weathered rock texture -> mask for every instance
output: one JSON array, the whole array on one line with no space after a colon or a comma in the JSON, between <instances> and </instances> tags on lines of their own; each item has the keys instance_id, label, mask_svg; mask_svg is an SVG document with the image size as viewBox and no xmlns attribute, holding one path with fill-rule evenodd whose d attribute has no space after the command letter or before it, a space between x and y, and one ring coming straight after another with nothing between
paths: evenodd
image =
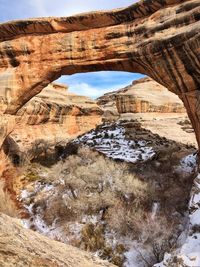
<instances>
[{"instance_id":1,"label":"weathered rock texture","mask_svg":"<svg viewBox=\"0 0 200 267\"><path fill-rule=\"evenodd\" d=\"M127 8L100 12L87 13L66 18L51 18L31 19L23 21L16 21L0 24L0 86L2 107L6 113L14 114L29 100L51 82L64 74L71 74L81 72L108 70L138 72L146 74L179 96L184 102L196 133L200 145L200 102L199 98L200 72L200 21L200 0L143 0Z\"/></svg>"},{"instance_id":2,"label":"weathered rock texture","mask_svg":"<svg viewBox=\"0 0 200 267\"><path fill-rule=\"evenodd\" d=\"M81 96L68 92L65 86L54 83L49 85L39 94L32 99L19 110L16 114L18 125L22 124L20 123L31 125L38 125L47 123L51 123L57 125L61 125L65 124L65 132L70 134L76 134L79 132L83 132L94 126L95 119L98 124L101 119L102 111L100 107L91 99L89 97ZM23 120L21 119L23 116Z\"/></svg>"},{"instance_id":3,"label":"weathered rock texture","mask_svg":"<svg viewBox=\"0 0 200 267\"><path fill-rule=\"evenodd\" d=\"M6 168L7 157L4 152L2 148L5 140L8 136L13 130L15 126L15 117L10 115L2 114L0 112L0 178L3 172Z\"/></svg>"},{"instance_id":4,"label":"weathered rock texture","mask_svg":"<svg viewBox=\"0 0 200 267\"><path fill-rule=\"evenodd\" d=\"M115 119L119 118L119 114L120 115L117 109L116 102L116 98L119 93L120 93L121 89L119 90L107 93L103 95L96 99L97 103L102 109L104 112L104 116L103 114L104 119L109 119L107 120L114 118L112 119L116 118Z\"/></svg>"},{"instance_id":5,"label":"weathered rock texture","mask_svg":"<svg viewBox=\"0 0 200 267\"><path fill-rule=\"evenodd\" d=\"M168 91L167 89L150 78L143 78L133 82L132 85L128 86L124 88L114 92L108 93L98 99L98 104L106 111L114 114L118 112L119 114L124 113L145 113L149 112L164 113L185 113L186 111L181 100L174 94Z\"/></svg>"},{"instance_id":6,"label":"weathered rock texture","mask_svg":"<svg viewBox=\"0 0 200 267\"><path fill-rule=\"evenodd\" d=\"M49 85L39 94L32 99L19 110L16 115L16 125L13 131L6 139L3 146L6 153L11 156L16 163L23 159L31 160L44 155L47 159L50 155L54 158L62 149L68 142L69 140L94 128L101 123L102 111L94 101L87 97L75 95L67 91L67 87L65 86L53 83ZM4 138L7 131L7 127L4 132Z\"/></svg>"},{"instance_id":7,"label":"weathered rock texture","mask_svg":"<svg viewBox=\"0 0 200 267\"><path fill-rule=\"evenodd\" d=\"M79 250L71 246L58 242L48 239L48 238L30 230L24 229L21 223L17 220L2 214L0 214L0 231L1 235L0 250L0 266L7 267L51 267L109 267L114 267L114 265L100 260L94 257L90 254Z\"/></svg>"}]
</instances>

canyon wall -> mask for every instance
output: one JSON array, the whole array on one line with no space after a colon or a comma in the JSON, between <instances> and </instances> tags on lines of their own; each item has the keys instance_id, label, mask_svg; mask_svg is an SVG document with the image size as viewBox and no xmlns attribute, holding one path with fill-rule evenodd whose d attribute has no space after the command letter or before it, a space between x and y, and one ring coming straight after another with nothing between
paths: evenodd
<instances>
[{"instance_id":1,"label":"canyon wall","mask_svg":"<svg viewBox=\"0 0 200 267\"><path fill-rule=\"evenodd\" d=\"M73 94L67 91L67 87L63 85L53 83L48 85L42 92L33 98L18 111L15 116L9 116L11 117L15 117L15 121L16 125L12 131L7 137L3 146L5 153L10 156L16 164L23 160L32 160L43 155L47 158L51 156L55 159L56 153L61 153L62 148L65 147L69 140L94 128L101 123L102 111L98 105L90 98ZM1 139L5 139L8 128L6 128L4 135Z\"/></svg>"},{"instance_id":2,"label":"canyon wall","mask_svg":"<svg viewBox=\"0 0 200 267\"><path fill-rule=\"evenodd\" d=\"M199 73L200 69L200 0L194 0L146 0L142 0L126 8L109 11L86 13L76 16L57 18L45 18L16 21L0 24L0 82L1 108L5 114L14 114L29 100L50 83L62 75L84 72L107 70L137 72L146 74L179 96L183 101L196 133L197 139L200 145L200 106L199 93L200 77Z\"/></svg>"},{"instance_id":3,"label":"canyon wall","mask_svg":"<svg viewBox=\"0 0 200 267\"><path fill-rule=\"evenodd\" d=\"M134 82L129 86L123 89L116 97L116 103L117 109L119 113L145 113L149 112L168 113L182 113L186 112L182 102L176 95L171 93L163 86L159 84L153 80L149 78L145 78Z\"/></svg>"},{"instance_id":4,"label":"canyon wall","mask_svg":"<svg viewBox=\"0 0 200 267\"><path fill-rule=\"evenodd\" d=\"M170 92L163 86L153 80L153 79L147 77L135 81L130 85L122 89L112 92L108 93L97 99L97 103L106 111L104 112L109 112L113 114L132 113L147 113L151 112L162 113L185 113L186 111L181 100L174 94Z\"/></svg>"}]
</instances>

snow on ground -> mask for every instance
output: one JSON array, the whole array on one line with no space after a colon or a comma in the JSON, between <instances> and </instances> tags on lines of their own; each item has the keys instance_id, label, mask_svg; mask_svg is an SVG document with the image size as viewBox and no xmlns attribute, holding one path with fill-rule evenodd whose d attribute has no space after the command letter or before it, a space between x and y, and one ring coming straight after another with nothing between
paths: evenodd
<instances>
[{"instance_id":1,"label":"snow on ground","mask_svg":"<svg viewBox=\"0 0 200 267\"><path fill-rule=\"evenodd\" d=\"M197 155L191 154L185 157L181 160L179 168L182 172L191 173L192 173L196 166L197 160Z\"/></svg>"},{"instance_id":2,"label":"snow on ground","mask_svg":"<svg viewBox=\"0 0 200 267\"><path fill-rule=\"evenodd\" d=\"M104 154L108 157L115 159L123 160L129 162L135 163L138 161L146 161L151 158L156 154L153 149L147 142L143 140L137 141L130 140L126 138L125 132L125 128L117 123L113 129L111 129L105 126L100 129L98 133L94 130L90 132L85 134L74 141L76 143L81 143L90 147L92 147L96 150Z\"/></svg>"},{"instance_id":3,"label":"snow on ground","mask_svg":"<svg viewBox=\"0 0 200 267\"><path fill-rule=\"evenodd\" d=\"M58 222L59 220L55 219L52 225L47 225L44 220L42 216L43 212L37 208L37 212L35 212L35 206L34 208L35 203L31 201L31 197L33 200L35 196L41 194L44 199L45 195L52 195L56 193L54 185L50 184L44 184L40 182L36 182L31 185L31 186L28 191L27 189L22 190L19 200L24 204L24 208L28 211L29 218L23 220L23 223L26 228L33 228L39 232L55 240L59 240L63 242L69 242L71 237L73 236L67 237L63 235L64 231L64 229L60 226ZM72 224L68 224L69 232L70 232L77 236L81 234L80 233L82 227L83 226L78 223L70 223Z\"/></svg>"},{"instance_id":4,"label":"snow on ground","mask_svg":"<svg viewBox=\"0 0 200 267\"><path fill-rule=\"evenodd\" d=\"M124 264L124 267L144 267L146 258L147 256L147 251L143 249L142 245L136 241L132 241L132 240L126 245L128 245L129 249L125 254L126 260Z\"/></svg>"},{"instance_id":5,"label":"snow on ground","mask_svg":"<svg viewBox=\"0 0 200 267\"><path fill-rule=\"evenodd\" d=\"M116 124L115 126L111 128L103 125L98 131L93 130L83 135L75 140L74 143L79 144L83 144L93 148L111 158L134 163L138 161L146 161L154 156L155 152L149 142L141 138L141 140L129 140L126 136L126 131L123 125ZM191 200L190 207L191 207L190 224L190 234L182 247L176 253L183 263L191 267L194 266L200 266L200 174L196 180L194 194ZM25 220L24 223L29 229L33 224L37 230L51 238L59 240L63 242L68 243L73 236L63 236L64 230L55 219L54 223L50 226L46 225L40 213L33 214L33 204L28 202L25 206L30 216L30 219ZM141 244L139 244L131 239L129 243L124 240L122 241L130 249L125 253L126 261L123 267L140 267L144 266L144 262L141 258L141 253L146 256ZM55 193L55 188L50 184L45 185L40 182L36 183L33 191L22 190L21 199L24 204L28 199L38 192L53 194ZM85 223L91 222L96 224L98 220L97 216L87 216L85 215L80 223L79 222L71 223L68 227L69 233L74 233L74 236L78 239L82 228ZM196 155L191 154L182 159L178 168L182 172L191 173L195 170L196 164ZM168 263L172 260L174 256L166 253L164 261L154 266L163 267L169 266ZM155 219L157 211L159 210L159 203L155 202L152 208L152 219ZM111 235L106 236L107 242L115 243L116 241ZM194 225L199 225L199 233L194 233L191 231ZM68 197L68 194L62 198Z\"/></svg>"},{"instance_id":6,"label":"snow on ground","mask_svg":"<svg viewBox=\"0 0 200 267\"><path fill-rule=\"evenodd\" d=\"M193 195L191 199L190 206L190 228L189 235L185 243L182 247L180 253L181 254L185 264L189 266L200 266L200 173L196 178L193 191Z\"/></svg>"},{"instance_id":7,"label":"snow on ground","mask_svg":"<svg viewBox=\"0 0 200 267\"><path fill-rule=\"evenodd\" d=\"M200 174L196 177L192 191L192 195L190 203L190 223L189 228L188 235L186 239L180 248L172 254L166 254L163 262L155 265L154 267L162 267L171 266L172 262L178 261L180 267L182 266L184 267L188 266L189 267L199 267L200 265Z\"/></svg>"}]
</instances>

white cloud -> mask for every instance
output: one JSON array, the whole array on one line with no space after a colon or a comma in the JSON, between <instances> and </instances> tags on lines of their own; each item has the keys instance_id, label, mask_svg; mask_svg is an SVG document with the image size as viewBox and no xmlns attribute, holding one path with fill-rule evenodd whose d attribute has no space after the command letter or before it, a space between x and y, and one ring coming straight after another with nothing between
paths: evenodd
<instances>
[{"instance_id":1,"label":"white cloud","mask_svg":"<svg viewBox=\"0 0 200 267\"><path fill-rule=\"evenodd\" d=\"M81 83L76 83L70 86L69 89L70 92L73 92L80 95L88 96L94 99L106 93L120 89L125 87L126 85L127 87L127 83L125 83L114 86L107 88L109 87L96 87L86 83L83 83L79 82Z\"/></svg>"},{"instance_id":2,"label":"white cloud","mask_svg":"<svg viewBox=\"0 0 200 267\"><path fill-rule=\"evenodd\" d=\"M1 9L0 18L0 22L18 19L23 19L36 17L55 16L68 16L79 13L91 11L96 10L100 10L104 9L105 10L114 8L125 7L137 2L136 0L120 0L116 1L100 0L102 1L96 0L56 0L58 1L52 0L17 0L19 1L13 0L0 0L0 11Z\"/></svg>"},{"instance_id":3,"label":"white cloud","mask_svg":"<svg viewBox=\"0 0 200 267\"><path fill-rule=\"evenodd\" d=\"M41 14L43 16L48 16L48 12L46 7L46 3L45 5L44 1L38 0L30 0L30 2L29 2L31 6L36 10L34 11L38 14Z\"/></svg>"},{"instance_id":4,"label":"white cloud","mask_svg":"<svg viewBox=\"0 0 200 267\"><path fill-rule=\"evenodd\" d=\"M35 11L33 15L34 16L41 16L67 16L79 13L95 10L109 9L123 7L133 4L136 0L125 0L111 1L103 0L99 1L89 0L82 1L84 0L73 0L75 1L67 0L57 0L59 1L51 0L30 0L29 2L32 7L33 7Z\"/></svg>"},{"instance_id":5,"label":"white cloud","mask_svg":"<svg viewBox=\"0 0 200 267\"><path fill-rule=\"evenodd\" d=\"M65 75L60 77L56 82L64 84L67 84L69 87L69 91L74 92L80 95L85 95L94 98L96 98L110 91L114 91L123 88L128 85L132 83L133 80L143 77L143 75L134 73L122 72L103 71L103 72L82 73L71 75Z\"/></svg>"}]
</instances>

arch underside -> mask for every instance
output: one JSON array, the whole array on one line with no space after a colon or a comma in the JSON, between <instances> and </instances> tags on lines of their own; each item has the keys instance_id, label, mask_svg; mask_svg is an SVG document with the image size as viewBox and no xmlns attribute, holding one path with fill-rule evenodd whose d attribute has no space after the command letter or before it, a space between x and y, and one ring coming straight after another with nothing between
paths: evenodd
<instances>
[{"instance_id":1,"label":"arch underside","mask_svg":"<svg viewBox=\"0 0 200 267\"><path fill-rule=\"evenodd\" d=\"M151 77L179 96L183 101L196 133L198 143L200 144L200 53L200 0L143 0L127 8L104 12L87 13L67 18L45 18L22 21L17 21L0 24L0 94L1 112L7 114L14 114L29 100L51 82L63 75L76 73L107 70L135 72L143 73Z\"/></svg>"}]
</instances>

